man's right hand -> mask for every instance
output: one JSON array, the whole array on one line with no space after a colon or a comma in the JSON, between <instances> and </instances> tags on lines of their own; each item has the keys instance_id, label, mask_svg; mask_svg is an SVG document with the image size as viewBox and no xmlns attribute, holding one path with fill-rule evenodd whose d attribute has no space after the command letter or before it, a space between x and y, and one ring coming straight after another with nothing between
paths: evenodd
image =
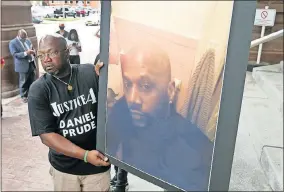
<instances>
[{"instance_id":1,"label":"man's right hand","mask_svg":"<svg viewBox=\"0 0 284 192\"><path fill-rule=\"evenodd\" d=\"M87 159L88 163L92 164L96 166L108 166L111 164L108 162L108 158L98 151L97 150L93 150L88 152Z\"/></svg>"},{"instance_id":2,"label":"man's right hand","mask_svg":"<svg viewBox=\"0 0 284 192\"><path fill-rule=\"evenodd\" d=\"M100 70L103 66L104 65L102 61L101 63L100 59L97 63L98 64L95 64L94 68L95 66L95 71L98 76L99 76L100 72Z\"/></svg>"},{"instance_id":3,"label":"man's right hand","mask_svg":"<svg viewBox=\"0 0 284 192\"><path fill-rule=\"evenodd\" d=\"M29 49L29 50L26 51L26 52L28 55L35 54L34 50Z\"/></svg>"}]
</instances>

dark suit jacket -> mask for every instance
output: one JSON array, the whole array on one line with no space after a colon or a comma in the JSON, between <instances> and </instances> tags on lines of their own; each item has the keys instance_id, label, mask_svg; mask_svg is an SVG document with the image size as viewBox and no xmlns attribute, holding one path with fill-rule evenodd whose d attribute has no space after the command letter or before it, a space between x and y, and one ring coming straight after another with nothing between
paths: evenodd
<instances>
[{"instance_id":1,"label":"dark suit jacket","mask_svg":"<svg viewBox=\"0 0 284 192\"><path fill-rule=\"evenodd\" d=\"M69 33L66 31L64 31L63 37L66 38L67 38ZM58 34L60 34L60 31L55 32Z\"/></svg>"},{"instance_id":2,"label":"dark suit jacket","mask_svg":"<svg viewBox=\"0 0 284 192\"><path fill-rule=\"evenodd\" d=\"M15 72L23 73L27 73L29 71L30 63L29 65L29 60L31 60L31 57L25 54L25 50L23 46L17 37L15 38L9 42L9 48L10 52L14 59L14 62ZM26 39L26 44L30 47L32 44L30 40L28 39Z\"/></svg>"}]
</instances>

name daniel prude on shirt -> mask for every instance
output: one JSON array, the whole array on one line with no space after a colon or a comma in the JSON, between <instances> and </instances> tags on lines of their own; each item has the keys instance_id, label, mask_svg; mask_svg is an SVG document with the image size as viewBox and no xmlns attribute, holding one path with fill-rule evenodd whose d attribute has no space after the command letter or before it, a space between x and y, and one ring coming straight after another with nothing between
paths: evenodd
<instances>
[{"instance_id":1,"label":"name daniel prude on shirt","mask_svg":"<svg viewBox=\"0 0 284 192\"><path fill-rule=\"evenodd\" d=\"M62 129L63 135L64 137L68 136L70 137L80 135L89 131L96 128L96 122L93 120L97 117L92 113L94 112L90 112L74 118L73 119L63 120L60 121L60 129ZM78 108L83 106L89 103L94 104L98 101L97 100L92 87L91 89L90 87L88 96L86 98L84 94L83 94L74 99L66 101L62 103L56 104L58 103L54 102L50 104L52 107L53 111L53 115L56 117L60 117L60 115L66 112L71 111Z\"/></svg>"}]
</instances>

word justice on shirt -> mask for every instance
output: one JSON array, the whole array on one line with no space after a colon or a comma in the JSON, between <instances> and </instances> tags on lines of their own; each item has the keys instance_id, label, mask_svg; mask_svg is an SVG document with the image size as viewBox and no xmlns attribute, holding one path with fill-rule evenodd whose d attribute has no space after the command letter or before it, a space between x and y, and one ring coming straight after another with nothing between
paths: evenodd
<instances>
[{"instance_id":1,"label":"word justice on shirt","mask_svg":"<svg viewBox=\"0 0 284 192\"><path fill-rule=\"evenodd\" d=\"M67 112L75 109L79 107L87 104L90 102L93 104L97 102L96 97L92 88L89 89L89 93L86 98L83 94L74 99L58 104L55 102L50 104L52 107L54 112L53 113L54 116L58 117L65 112Z\"/></svg>"},{"instance_id":2,"label":"word justice on shirt","mask_svg":"<svg viewBox=\"0 0 284 192\"><path fill-rule=\"evenodd\" d=\"M65 137L67 136L71 137L75 136L80 135L96 128L96 122L93 120L97 117L94 116L92 112L90 112L75 118L67 120L68 121L61 120L60 123L60 129L62 129L63 135Z\"/></svg>"}]
</instances>

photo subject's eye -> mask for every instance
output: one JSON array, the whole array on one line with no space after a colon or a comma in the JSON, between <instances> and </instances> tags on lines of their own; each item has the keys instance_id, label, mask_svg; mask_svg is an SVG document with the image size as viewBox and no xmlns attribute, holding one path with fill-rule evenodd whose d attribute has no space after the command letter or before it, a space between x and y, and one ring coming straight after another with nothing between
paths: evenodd
<instances>
[{"instance_id":1,"label":"photo subject's eye","mask_svg":"<svg viewBox=\"0 0 284 192\"><path fill-rule=\"evenodd\" d=\"M38 53L37 58L42 59L44 58L44 55L40 54L39 55Z\"/></svg>"},{"instance_id":2,"label":"photo subject's eye","mask_svg":"<svg viewBox=\"0 0 284 192\"><path fill-rule=\"evenodd\" d=\"M146 91L144 92L150 91L151 87L149 84L143 84L140 86L142 91Z\"/></svg>"}]
</instances>

